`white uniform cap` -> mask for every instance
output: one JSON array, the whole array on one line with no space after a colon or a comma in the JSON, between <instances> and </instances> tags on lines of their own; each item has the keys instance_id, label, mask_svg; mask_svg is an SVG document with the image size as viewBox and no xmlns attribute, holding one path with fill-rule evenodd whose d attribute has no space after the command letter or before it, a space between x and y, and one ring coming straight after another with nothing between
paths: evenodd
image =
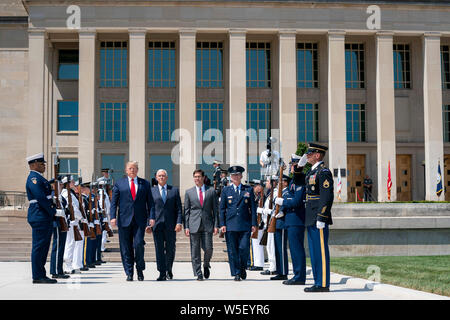
<instances>
[{"instance_id":1,"label":"white uniform cap","mask_svg":"<svg viewBox=\"0 0 450 320\"><path fill-rule=\"evenodd\" d=\"M38 161L45 162L44 157L44 153L42 152L28 157L26 159L28 163L36 162Z\"/></svg>"}]
</instances>

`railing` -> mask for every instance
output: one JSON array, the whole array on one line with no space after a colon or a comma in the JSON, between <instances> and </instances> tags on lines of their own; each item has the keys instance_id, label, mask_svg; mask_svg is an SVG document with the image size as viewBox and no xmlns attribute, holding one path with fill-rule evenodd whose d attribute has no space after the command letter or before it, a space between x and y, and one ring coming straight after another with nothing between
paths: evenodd
<instances>
[{"instance_id":1,"label":"railing","mask_svg":"<svg viewBox=\"0 0 450 320\"><path fill-rule=\"evenodd\" d=\"M25 192L13 191L0 191L0 209L19 210L26 210L28 207L28 202L27 197Z\"/></svg>"}]
</instances>

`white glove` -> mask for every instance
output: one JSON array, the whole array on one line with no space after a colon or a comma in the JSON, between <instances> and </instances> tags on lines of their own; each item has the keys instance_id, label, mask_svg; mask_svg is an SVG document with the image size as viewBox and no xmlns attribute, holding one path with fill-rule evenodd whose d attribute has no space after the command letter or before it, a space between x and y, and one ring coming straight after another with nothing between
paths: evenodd
<instances>
[{"instance_id":1,"label":"white glove","mask_svg":"<svg viewBox=\"0 0 450 320\"><path fill-rule=\"evenodd\" d=\"M283 211L279 211L279 213L274 217L277 219L282 218L284 216L284 212Z\"/></svg>"},{"instance_id":2,"label":"white glove","mask_svg":"<svg viewBox=\"0 0 450 320\"><path fill-rule=\"evenodd\" d=\"M325 226L325 222L317 221L316 224L317 229L323 229Z\"/></svg>"},{"instance_id":3,"label":"white glove","mask_svg":"<svg viewBox=\"0 0 450 320\"><path fill-rule=\"evenodd\" d=\"M271 215L272 211L272 209L266 208L264 208L263 211L264 214L267 215Z\"/></svg>"},{"instance_id":4,"label":"white glove","mask_svg":"<svg viewBox=\"0 0 450 320\"><path fill-rule=\"evenodd\" d=\"M260 207L257 208L257 213L259 214L263 214L264 212L264 208Z\"/></svg>"},{"instance_id":5,"label":"white glove","mask_svg":"<svg viewBox=\"0 0 450 320\"><path fill-rule=\"evenodd\" d=\"M74 221L70 221L70 226L75 227L73 226L78 226L78 220L72 220Z\"/></svg>"},{"instance_id":6,"label":"white glove","mask_svg":"<svg viewBox=\"0 0 450 320\"><path fill-rule=\"evenodd\" d=\"M306 152L301 158L299 161L298 166L300 167L304 167L306 165L307 161L307 157Z\"/></svg>"},{"instance_id":7,"label":"white glove","mask_svg":"<svg viewBox=\"0 0 450 320\"><path fill-rule=\"evenodd\" d=\"M275 202L275 204L282 206L283 204L284 199L282 198L276 197Z\"/></svg>"},{"instance_id":8,"label":"white glove","mask_svg":"<svg viewBox=\"0 0 450 320\"><path fill-rule=\"evenodd\" d=\"M65 219L65 214L64 209L56 209L56 213L55 216L58 217L64 217Z\"/></svg>"}]
</instances>

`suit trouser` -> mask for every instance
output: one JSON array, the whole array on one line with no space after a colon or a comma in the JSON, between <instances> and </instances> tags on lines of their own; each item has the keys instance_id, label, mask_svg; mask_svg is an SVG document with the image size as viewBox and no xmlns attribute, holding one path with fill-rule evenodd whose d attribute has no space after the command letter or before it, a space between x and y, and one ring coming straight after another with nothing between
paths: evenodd
<instances>
[{"instance_id":1,"label":"suit trouser","mask_svg":"<svg viewBox=\"0 0 450 320\"><path fill-rule=\"evenodd\" d=\"M296 281L305 282L306 278L306 258L304 246L305 228L304 226L289 226L287 230L288 230L288 236L289 246L292 262L294 275L293 280Z\"/></svg>"},{"instance_id":2,"label":"suit trouser","mask_svg":"<svg viewBox=\"0 0 450 320\"><path fill-rule=\"evenodd\" d=\"M242 271L245 271L247 265L247 261L249 256L251 231L228 231L225 233L225 237L227 245L227 251L228 255L231 274L233 276L240 275Z\"/></svg>"},{"instance_id":3,"label":"suit trouser","mask_svg":"<svg viewBox=\"0 0 450 320\"><path fill-rule=\"evenodd\" d=\"M105 249L105 245L107 240L107 231L105 230L103 230L102 233L101 249L102 252L105 251L106 247Z\"/></svg>"},{"instance_id":4,"label":"suit trouser","mask_svg":"<svg viewBox=\"0 0 450 320\"><path fill-rule=\"evenodd\" d=\"M153 232L154 239L155 245L155 249L157 264L157 270L161 273L159 274L164 274L169 271L171 272L175 256L176 246L176 232L173 230L168 230L165 226L161 226Z\"/></svg>"},{"instance_id":5,"label":"suit trouser","mask_svg":"<svg viewBox=\"0 0 450 320\"><path fill-rule=\"evenodd\" d=\"M64 250L67 236L67 232L61 232L59 227L53 227L53 239L51 255L50 266L50 274L64 274L63 267Z\"/></svg>"},{"instance_id":6,"label":"suit trouser","mask_svg":"<svg viewBox=\"0 0 450 320\"><path fill-rule=\"evenodd\" d=\"M46 273L45 266L51 241L51 238L53 230L53 222L47 222L45 223L34 223L30 224L32 227L32 249L31 254L32 272L32 276L33 280L41 279L46 277Z\"/></svg>"},{"instance_id":7,"label":"suit trouser","mask_svg":"<svg viewBox=\"0 0 450 320\"><path fill-rule=\"evenodd\" d=\"M80 234L83 240L79 241L75 241L73 255L73 261L72 263L73 269L79 269L83 268L83 257L84 241L85 235L84 237L84 232L80 229Z\"/></svg>"},{"instance_id":8,"label":"suit trouser","mask_svg":"<svg viewBox=\"0 0 450 320\"><path fill-rule=\"evenodd\" d=\"M101 252L102 238L102 234L98 235L96 235L96 239L95 256L95 262L103 260L100 258L102 257Z\"/></svg>"},{"instance_id":9,"label":"suit trouser","mask_svg":"<svg viewBox=\"0 0 450 320\"><path fill-rule=\"evenodd\" d=\"M263 234L263 230L258 230L258 238L256 239L251 238L251 248L250 253L251 265L255 267L264 267L264 246L260 245L260 241L262 237Z\"/></svg>"},{"instance_id":10,"label":"suit trouser","mask_svg":"<svg viewBox=\"0 0 450 320\"><path fill-rule=\"evenodd\" d=\"M210 268L210 261L212 256L213 250L213 235L211 232L203 231L203 227L200 227L199 231L195 233L190 233L190 242L191 256L193 271L196 276L202 275L201 264L201 248L204 252L204 257L203 264L205 268Z\"/></svg>"},{"instance_id":11,"label":"suit trouser","mask_svg":"<svg viewBox=\"0 0 450 320\"><path fill-rule=\"evenodd\" d=\"M287 242L287 229L276 229L276 231L274 234L275 246L276 266L276 270L278 275L288 275L288 265Z\"/></svg>"},{"instance_id":12,"label":"suit trouser","mask_svg":"<svg viewBox=\"0 0 450 320\"><path fill-rule=\"evenodd\" d=\"M317 229L315 225L307 227L308 238L308 242L312 268L314 279L314 285L324 287L329 287L330 281L330 269L329 267L330 261L328 245L329 230L327 225L322 229Z\"/></svg>"},{"instance_id":13,"label":"suit trouser","mask_svg":"<svg viewBox=\"0 0 450 320\"><path fill-rule=\"evenodd\" d=\"M73 266L74 251L75 247L74 232L73 227L71 224L67 232L66 242L64 252L64 270L70 272L75 269Z\"/></svg>"},{"instance_id":14,"label":"suit trouser","mask_svg":"<svg viewBox=\"0 0 450 320\"><path fill-rule=\"evenodd\" d=\"M144 239L146 226L139 226L133 218L129 226L125 227L122 226L118 228L119 232L119 240L121 256L122 261L125 273L128 275L133 275L134 271L134 263L136 263L136 268L138 271L145 270L144 251L144 247L145 243ZM94 256L96 252L94 249ZM94 243L97 245L97 242Z\"/></svg>"},{"instance_id":15,"label":"suit trouser","mask_svg":"<svg viewBox=\"0 0 450 320\"><path fill-rule=\"evenodd\" d=\"M276 271L276 261L275 250L274 233L268 233L268 235L266 249L268 257L269 265L269 271L273 272Z\"/></svg>"}]
</instances>

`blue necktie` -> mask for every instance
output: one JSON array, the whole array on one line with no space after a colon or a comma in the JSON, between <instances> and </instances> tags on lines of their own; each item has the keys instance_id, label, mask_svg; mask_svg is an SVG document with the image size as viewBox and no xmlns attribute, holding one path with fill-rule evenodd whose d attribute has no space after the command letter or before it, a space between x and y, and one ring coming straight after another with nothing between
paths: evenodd
<instances>
[{"instance_id":1,"label":"blue necktie","mask_svg":"<svg viewBox=\"0 0 450 320\"><path fill-rule=\"evenodd\" d=\"M166 190L164 186L162 189L162 197L164 204L166 201Z\"/></svg>"}]
</instances>

